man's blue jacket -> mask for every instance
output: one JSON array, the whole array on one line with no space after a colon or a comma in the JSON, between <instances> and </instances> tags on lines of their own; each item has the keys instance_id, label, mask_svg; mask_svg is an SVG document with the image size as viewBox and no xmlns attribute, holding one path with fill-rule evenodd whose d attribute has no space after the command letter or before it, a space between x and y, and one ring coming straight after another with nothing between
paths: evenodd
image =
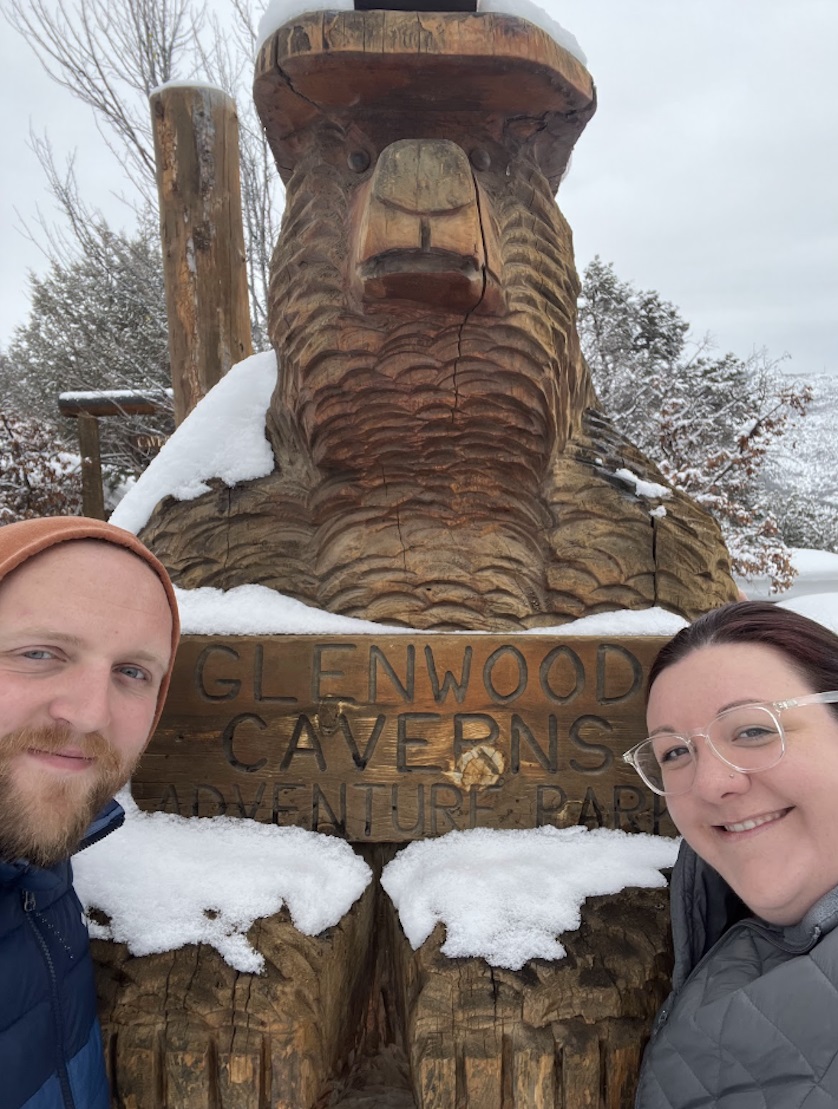
<instances>
[{"instance_id":1,"label":"man's blue jacket","mask_svg":"<svg viewBox=\"0 0 838 1109\"><path fill-rule=\"evenodd\" d=\"M97 1014L95 984L87 930L80 903L72 885L72 870L69 860L44 870L20 860L10 863L0 862L0 1105L5 1109L108 1109L110 1101ZM113 800L89 827L81 848L89 846L120 825L125 817L122 808Z\"/></svg>"}]
</instances>

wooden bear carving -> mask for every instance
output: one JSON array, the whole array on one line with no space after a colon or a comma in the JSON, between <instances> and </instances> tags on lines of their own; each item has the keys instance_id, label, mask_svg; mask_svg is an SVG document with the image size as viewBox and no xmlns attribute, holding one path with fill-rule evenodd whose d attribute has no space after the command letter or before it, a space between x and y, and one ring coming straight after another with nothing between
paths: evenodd
<instances>
[{"instance_id":1,"label":"wooden bear carving","mask_svg":"<svg viewBox=\"0 0 838 1109\"><path fill-rule=\"evenodd\" d=\"M277 380L264 428L276 461L271 474L185 502L163 499L142 534L184 587L263 584L330 611L420 629L503 631L548 626L600 611L661 606L690 617L736 596L718 526L681 494L650 501L616 475L621 469L654 483L662 476L599 411L576 331L577 279L570 230L553 200L573 146L596 106L589 73L545 32L516 17L470 12L313 12L290 21L265 43L258 58L255 97L287 191L287 206L272 268L269 333L277 354ZM250 938L267 959L264 977L239 975L204 947L135 961L117 945L98 945L104 1022L118 1103L140 1109L227 1107L240 1109L390 1106L394 1109L629 1109L643 1037L668 987L665 893L633 890L587 904L579 932L563 937L569 956L555 965L535 960L518 972L497 970L480 960L447 960L440 954L441 928L416 953L409 949L391 905L376 884L330 933L309 941L282 916L257 923ZM341 1090L339 1079L360 1047L373 1058L363 1086ZM377 872L396 847L385 844L363 848Z\"/></svg>"},{"instance_id":2,"label":"wooden bear carving","mask_svg":"<svg viewBox=\"0 0 838 1109\"><path fill-rule=\"evenodd\" d=\"M600 413L575 330L577 281L570 231L553 198L574 142L596 107L589 73L543 31L515 17L477 13L313 12L285 25L264 45L258 61L254 95L287 190L287 206L273 261L270 295L270 332L279 370L266 428L276 459L271 475L185 503L163 500L143 534L183 586L263 584L330 611L423 629L507 630L555 624L598 611L661 605L689 617L736 596L718 527L680 493L664 500L665 515L614 474L621 469L657 483L661 474Z\"/></svg>"}]
</instances>

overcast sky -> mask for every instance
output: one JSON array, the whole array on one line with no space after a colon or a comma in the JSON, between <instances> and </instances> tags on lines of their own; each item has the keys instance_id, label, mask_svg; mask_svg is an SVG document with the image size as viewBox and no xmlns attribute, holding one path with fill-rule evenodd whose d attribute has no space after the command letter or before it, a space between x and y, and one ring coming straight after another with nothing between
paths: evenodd
<instances>
[{"instance_id":1,"label":"overcast sky","mask_svg":"<svg viewBox=\"0 0 838 1109\"><path fill-rule=\"evenodd\" d=\"M573 229L579 270L596 254L614 263L617 274L676 303L699 335L711 331L719 348L744 356L763 345L774 355L790 354L787 368L805 376L838 369L838 69L838 1L829 0L554 0L543 6L579 39L598 89L599 109L577 146L570 174L560 189L559 202ZM15 326L27 316L26 271L43 269L41 254L21 235L19 215L32 221L38 203L48 214L50 202L38 163L27 145L29 126L48 132L58 153L77 153L77 173L89 202L100 205L113 225L130 224L130 215L113 194L128 189L88 113L51 81L25 43L4 24L0 41L0 81L3 85L1 205L3 249L0 255L0 344L6 345Z\"/></svg>"}]
</instances>

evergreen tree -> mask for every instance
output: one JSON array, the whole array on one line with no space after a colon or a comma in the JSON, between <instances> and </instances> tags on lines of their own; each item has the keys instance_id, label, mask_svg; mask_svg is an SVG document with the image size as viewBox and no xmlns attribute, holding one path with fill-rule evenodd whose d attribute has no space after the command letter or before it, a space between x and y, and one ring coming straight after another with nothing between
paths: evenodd
<instances>
[{"instance_id":1,"label":"evergreen tree","mask_svg":"<svg viewBox=\"0 0 838 1109\"><path fill-rule=\"evenodd\" d=\"M32 304L28 322L16 329L0 372L2 391L15 410L50 424L67 450L75 449L75 428L72 421L58 422L58 393L71 390L101 391L119 388L157 390L164 405L170 377L161 256L156 234L146 222L133 237L111 231L105 222L92 220L83 227L84 254L61 259L53 257L46 277L29 276ZM104 464L128 474L140 469L140 459L130 446L131 437L140 434L165 434L172 428L171 418L122 417L99 421Z\"/></svg>"}]
</instances>

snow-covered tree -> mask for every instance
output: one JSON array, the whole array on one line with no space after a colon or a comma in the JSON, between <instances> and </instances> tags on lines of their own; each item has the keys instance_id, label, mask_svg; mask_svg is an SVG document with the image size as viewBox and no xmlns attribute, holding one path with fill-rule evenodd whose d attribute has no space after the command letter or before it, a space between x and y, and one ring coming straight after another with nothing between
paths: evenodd
<instances>
[{"instance_id":1,"label":"snow-covered tree","mask_svg":"<svg viewBox=\"0 0 838 1109\"><path fill-rule=\"evenodd\" d=\"M161 256L156 234L146 223L131 237L113 231L103 222L92 218L79 226L79 239L84 248L80 256L54 257L44 278L30 275L32 305L28 322L15 330L4 362L0 367L0 388L15 410L40 419L53 430L67 451L75 448L75 428L72 421L58 422L57 396L61 391L124 388L159 389L163 404L170 377ZM141 434L161 434L171 430L171 417L122 417L99 422L104 464L127 474L138 470L140 461L130 447L130 436Z\"/></svg>"},{"instance_id":2,"label":"snow-covered tree","mask_svg":"<svg viewBox=\"0 0 838 1109\"><path fill-rule=\"evenodd\" d=\"M643 291L617 277L612 266L597 258L586 268L579 306L580 337L603 408L660 467L668 480L710 510L721 524L736 572L744 577L768 574L775 588L785 588L793 577L790 554L761 476L770 451L805 412L812 392L781 374L778 363L759 350L744 360L730 354L714 358L707 340L697 344L689 341L689 326L676 307L652 291Z\"/></svg>"},{"instance_id":3,"label":"snow-covered tree","mask_svg":"<svg viewBox=\"0 0 838 1109\"><path fill-rule=\"evenodd\" d=\"M53 80L92 110L104 141L125 168L124 193L133 226L128 232L114 231L77 191L73 155L62 170L49 139L32 134L31 139L59 213L58 223L49 222L39 213L36 227L24 228L45 254L46 273L30 276L31 306L28 321L15 331L5 364L0 366L0 386L16 411L39 416L63 451L77 450L75 421L57 419L57 394L73 390L153 389L170 385L165 303L158 223L153 140L148 98L152 89L174 78L214 82L238 97L242 191L254 348L266 346L266 294L270 256L278 229L281 186L250 94L256 31L249 0L232 0L233 20L222 27L199 0L11 0L2 13L30 46ZM171 419L127 417L99 420L103 467L111 482L136 474L147 459L137 447L139 438L158 437L171 429Z\"/></svg>"},{"instance_id":4,"label":"snow-covered tree","mask_svg":"<svg viewBox=\"0 0 838 1109\"><path fill-rule=\"evenodd\" d=\"M15 413L5 404L0 410L0 525L53 514L79 514L81 509L80 457L62 448L54 424L41 418L25 417Z\"/></svg>"},{"instance_id":5,"label":"snow-covered tree","mask_svg":"<svg viewBox=\"0 0 838 1109\"><path fill-rule=\"evenodd\" d=\"M812 401L804 423L791 435L784 437L771 451L766 464L763 481L767 496L771 499L783 537L790 546L838 551L838 438L835 433L835 414L838 409L838 378L831 375L818 375L811 379Z\"/></svg>"}]
</instances>

